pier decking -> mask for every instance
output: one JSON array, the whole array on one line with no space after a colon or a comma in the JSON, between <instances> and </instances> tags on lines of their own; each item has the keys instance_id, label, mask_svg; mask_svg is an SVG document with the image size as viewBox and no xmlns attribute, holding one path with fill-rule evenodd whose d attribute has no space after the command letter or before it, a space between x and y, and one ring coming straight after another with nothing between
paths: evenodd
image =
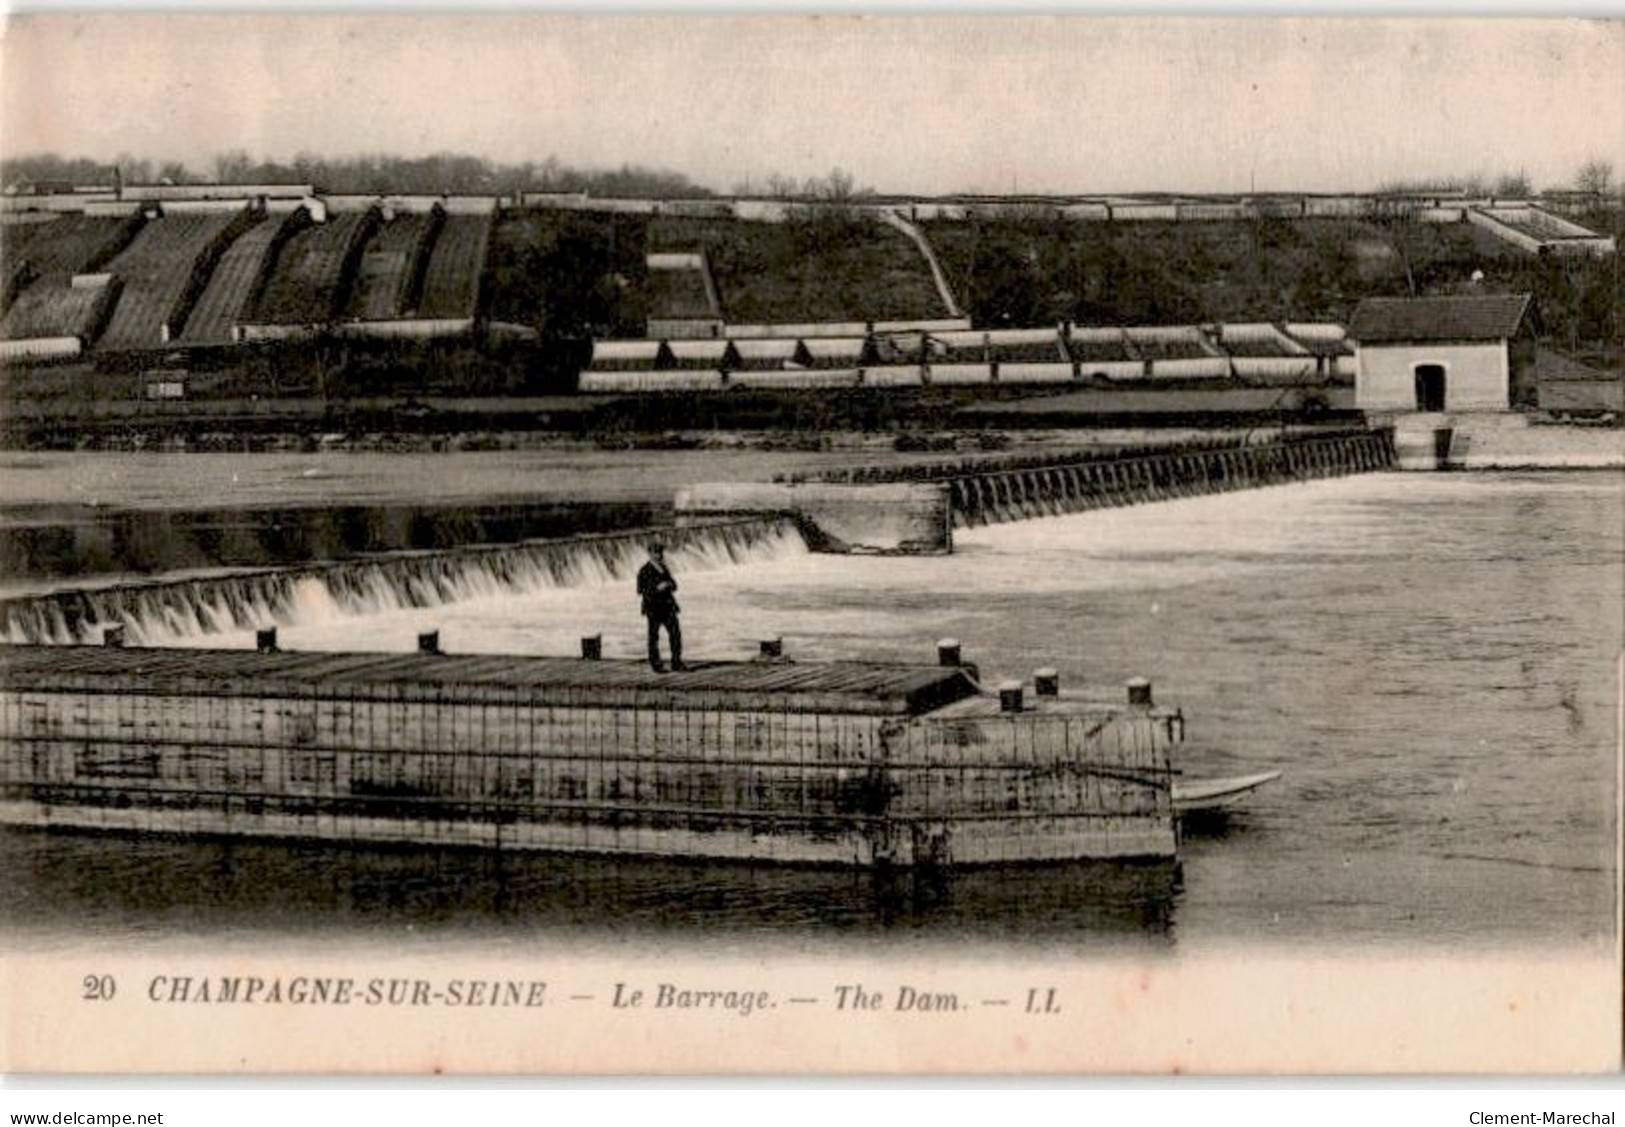
<instances>
[{"instance_id":1,"label":"pier decking","mask_svg":"<svg viewBox=\"0 0 1625 1127\"><path fill-rule=\"evenodd\" d=\"M256 695L365 699L432 698L439 703L488 702L495 694L521 695L532 705L586 708L613 707L709 710L763 709L913 716L976 694L978 688L962 669L938 666L840 662L798 663L780 660L693 662L686 672L656 673L644 662L621 659L588 660L548 656L399 653L305 653L125 647L0 645L0 689L15 691L75 691L212 696Z\"/></svg>"}]
</instances>

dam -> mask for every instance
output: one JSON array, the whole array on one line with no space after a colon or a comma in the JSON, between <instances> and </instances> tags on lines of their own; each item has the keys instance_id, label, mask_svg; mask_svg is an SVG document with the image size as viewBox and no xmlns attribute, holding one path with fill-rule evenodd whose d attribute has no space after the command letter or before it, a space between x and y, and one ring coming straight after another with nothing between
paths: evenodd
<instances>
[{"instance_id":1,"label":"dam","mask_svg":"<svg viewBox=\"0 0 1625 1127\"><path fill-rule=\"evenodd\" d=\"M1165 866L1135 863L960 868L949 885L889 882L907 901L875 900L867 869L597 858L533 851L352 846L340 838L294 844L269 838L16 830L0 833L8 879L1 893L15 933L48 947L194 935L201 922L234 935L337 941L373 936L387 922L406 947L525 950L570 936L641 954L719 931L743 946L815 936L831 952L941 952L975 938L1068 957L1097 957L1105 950L1206 952L1267 935L1298 943L1422 944L1471 932L1495 943L1588 943L1612 951L1616 669L1621 617L1620 480L1608 474L1368 473L956 530L954 555L872 558L811 553L794 530L731 555L699 544L675 551L691 658L751 659L763 634L783 635L785 653L801 662L931 663L933 638L956 635L985 672L1058 666L1063 689L1100 685L1115 704L1137 672L1154 680L1157 702L1183 708L1189 734L1173 751L1178 780L1284 767L1287 781L1246 805L1225 834L1181 833L1176 885ZM601 633L605 664L640 654L644 641L629 578L582 566L575 586L535 585L438 605L364 604L351 614L302 594L278 644L303 659L358 650L411 655L420 633L439 629L448 664L476 654L576 654L580 637ZM254 630L172 634L128 629L129 644L254 652ZM305 465L350 467L357 455L279 463L296 482ZM434 472L460 475L474 458L440 455Z\"/></svg>"},{"instance_id":2,"label":"dam","mask_svg":"<svg viewBox=\"0 0 1625 1127\"><path fill-rule=\"evenodd\" d=\"M1154 706L1148 685L1131 682L1126 702L1061 692L1053 669L989 690L946 644L935 665L855 660L787 661L775 642L753 660L707 661L665 677L632 660L605 659L599 636L583 637L580 657L444 653L437 631L419 635L418 653L285 653L269 623L298 620L301 600L318 597L347 616L603 582L631 574L649 528L552 540L390 554L296 567L45 593L0 603L0 666L0 821L21 825L157 833L883 867L931 867L1066 860L1174 857L1178 843L1172 750L1184 739L1183 713ZM694 489L678 495L679 525L659 532L674 548L738 562L793 540L805 551L854 552L894 534L896 555L951 550L953 528L1362 472L1391 462L1392 437L1378 431L1189 447L933 465L844 472L846 480ZM151 648L126 642L257 630L256 648Z\"/></svg>"},{"instance_id":3,"label":"dam","mask_svg":"<svg viewBox=\"0 0 1625 1127\"><path fill-rule=\"evenodd\" d=\"M1392 428L1359 428L1277 436L1259 441L1212 439L1150 447L974 458L956 462L846 467L811 475L781 475L771 483L707 482L682 488L675 499L680 523L776 513L796 519L812 550L900 555L951 553L954 529L1324 479L1389 469L1397 462Z\"/></svg>"},{"instance_id":4,"label":"dam","mask_svg":"<svg viewBox=\"0 0 1625 1127\"><path fill-rule=\"evenodd\" d=\"M1260 442L1213 440L1171 446L979 458L964 461L847 468L770 482L720 482L680 486L675 497L676 524L428 550L376 552L345 559L73 586L0 598L0 642L64 644L97 641L108 627L122 628L126 642L214 635L300 621L315 604L349 615L445 605L483 596L571 586L632 575L651 536L659 536L691 566L734 564L783 550L884 555L940 555L952 552L955 529L1380 471L1396 462L1392 429L1360 430L1286 436Z\"/></svg>"},{"instance_id":5,"label":"dam","mask_svg":"<svg viewBox=\"0 0 1625 1127\"><path fill-rule=\"evenodd\" d=\"M72 643L98 639L108 627L121 628L130 642L140 641L153 631L164 636L207 635L297 620L301 600L318 599L346 613L359 614L389 608L437 606L496 591L522 592L542 587L570 586L593 579L632 573L650 536L658 533L673 548L733 562L799 534L788 517L769 515L701 522L674 529L647 529L417 552L384 553L347 560L216 574L69 588L0 599L0 640L27 643Z\"/></svg>"},{"instance_id":6,"label":"dam","mask_svg":"<svg viewBox=\"0 0 1625 1127\"><path fill-rule=\"evenodd\" d=\"M955 526L962 527L1305 481L1387 469L1394 465L1394 440L1391 428L1358 429L1276 436L1261 441L1211 440L1152 447L985 458L920 465L856 467L817 474L810 482L858 486L937 485L944 488ZM780 484L801 485L805 479L786 478Z\"/></svg>"}]
</instances>

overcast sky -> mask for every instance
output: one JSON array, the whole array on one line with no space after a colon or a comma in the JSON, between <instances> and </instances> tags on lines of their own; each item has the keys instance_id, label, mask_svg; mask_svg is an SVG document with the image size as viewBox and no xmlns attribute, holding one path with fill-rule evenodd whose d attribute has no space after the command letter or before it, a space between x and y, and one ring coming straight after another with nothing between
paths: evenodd
<instances>
[{"instance_id":1,"label":"overcast sky","mask_svg":"<svg viewBox=\"0 0 1625 1127\"><path fill-rule=\"evenodd\" d=\"M461 151L509 162L547 158L593 167L635 163L673 168L716 190L778 170L801 177L843 166L863 184L894 192L1366 189L1397 178L1526 170L1538 186L1566 185L1586 157L1603 156L1625 174L1625 24L1590 21L1114 20L1095 18L870 18L430 16L99 15L15 17L7 24L0 63L0 151L179 159L204 172L217 152L241 147L256 156Z\"/></svg>"}]
</instances>

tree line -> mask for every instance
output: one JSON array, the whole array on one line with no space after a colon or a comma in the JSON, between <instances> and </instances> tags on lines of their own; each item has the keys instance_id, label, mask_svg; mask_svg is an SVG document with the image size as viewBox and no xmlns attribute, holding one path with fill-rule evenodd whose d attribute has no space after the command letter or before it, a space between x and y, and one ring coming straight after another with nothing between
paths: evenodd
<instances>
[{"instance_id":1,"label":"tree line","mask_svg":"<svg viewBox=\"0 0 1625 1127\"><path fill-rule=\"evenodd\" d=\"M378 153L335 158L301 153L287 160L257 159L239 148L215 155L207 169L194 169L181 162L122 155L109 162L49 153L0 158L0 183L8 186L18 182L111 185L117 172L126 184L275 183L308 183L324 191L339 194L507 194L519 191L583 191L602 196L677 197L709 196L713 193L678 172L628 163L612 169L584 169L567 166L554 155L540 161L502 163L467 154L443 153L413 158Z\"/></svg>"},{"instance_id":2,"label":"tree line","mask_svg":"<svg viewBox=\"0 0 1625 1127\"><path fill-rule=\"evenodd\" d=\"M1513 198L1533 196L1538 193L1527 171L1521 169L1494 175L1479 173L1394 180L1378 185L1378 194L1425 194L1431 192L1461 192L1473 197L1491 196ZM1579 166L1569 184L1550 186L1547 190L1571 190L1597 196L1608 196L1615 190L1614 169L1611 162L1600 157L1592 157Z\"/></svg>"}]
</instances>

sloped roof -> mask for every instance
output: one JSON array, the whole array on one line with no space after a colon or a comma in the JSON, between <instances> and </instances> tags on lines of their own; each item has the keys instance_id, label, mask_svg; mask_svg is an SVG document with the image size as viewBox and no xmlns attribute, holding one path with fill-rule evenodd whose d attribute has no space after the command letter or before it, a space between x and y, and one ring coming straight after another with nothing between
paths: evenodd
<instances>
[{"instance_id":1,"label":"sloped roof","mask_svg":"<svg viewBox=\"0 0 1625 1127\"><path fill-rule=\"evenodd\" d=\"M1515 336L1529 308L1531 297L1527 294L1448 296L1416 298L1371 298L1363 300L1356 309L1348 331L1349 336L1362 343L1441 341L1488 341L1508 339Z\"/></svg>"},{"instance_id":2,"label":"sloped roof","mask_svg":"<svg viewBox=\"0 0 1625 1127\"><path fill-rule=\"evenodd\" d=\"M1536 370L1540 379L1566 381L1602 381L1619 383L1620 373L1593 367L1548 347L1540 347L1536 354Z\"/></svg>"}]
</instances>

